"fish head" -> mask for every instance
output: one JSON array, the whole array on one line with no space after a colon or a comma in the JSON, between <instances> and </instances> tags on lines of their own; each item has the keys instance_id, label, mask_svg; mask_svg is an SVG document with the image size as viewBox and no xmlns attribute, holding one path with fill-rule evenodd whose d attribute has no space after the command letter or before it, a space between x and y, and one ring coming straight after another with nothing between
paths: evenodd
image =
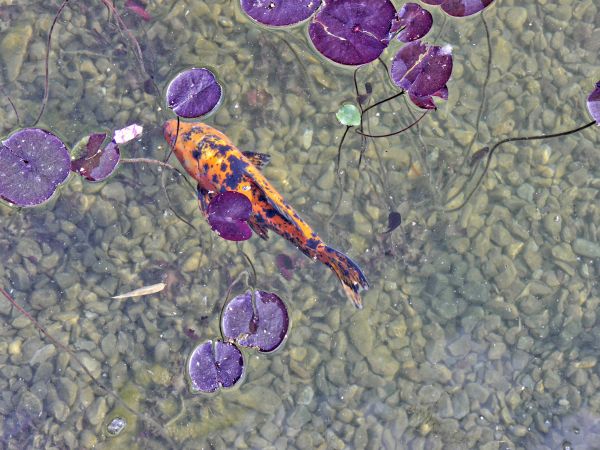
<instances>
[{"instance_id":1,"label":"fish head","mask_svg":"<svg viewBox=\"0 0 600 450\"><path fill-rule=\"evenodd\" d=\"M215 145L226 145L230 142L224 134L208 125L200 122L183 122L176 119L172 119L165 122L163 129L164 136L166 141L180 161L196 151L202 151L203 146Z\"/></svg>"},{"instance_id":2,"label":"fish head","mask_svg":"<svg viewBox=\"0 0 600 450\"><path fill-rule=\"evenodd\" d=\"M187 172L205 187L210 185L205 178L209 175L208 170L217 167L221 167L222 159L228 155L229 150L233 148L231 142L224 134L208 125L198 122L184 122L173 119L164 123L163 130L165 139L175 155ZM211 177L216 174L211 173Z\"/></svg>"},{"instance_id":3,"label":"fish head","mask_svg":"<svg viewBox=\"0 0 600 450\"><path fill-rule=\"evenodd\" d=\"M176 119L172 119L165 122L163 126L163 133L167 143L179 161L188 169L188 165L194 166L198 166L198 161L201 155L202 144L206 135L206 125L201 123L183 122Z\"/></svg>"}]
</instances>

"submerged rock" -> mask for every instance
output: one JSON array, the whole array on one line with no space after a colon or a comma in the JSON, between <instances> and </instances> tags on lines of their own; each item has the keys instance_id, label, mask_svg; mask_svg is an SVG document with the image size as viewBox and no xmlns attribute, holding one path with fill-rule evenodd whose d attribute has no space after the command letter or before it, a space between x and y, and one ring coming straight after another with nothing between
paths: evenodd
<instances>
[{"instance_id":1,"label":"submerged rock","mask_svg":"<svg viewBox=\"0 0 600 450\"><path fill-rule=\"evenodd\" d=\"M0 43L0 55L6 68L7 80L10 82L15 81L19 76L33 31L31 25L23 25L12 28L10 32L6 34Z\"/></svg>"}]
</instances>

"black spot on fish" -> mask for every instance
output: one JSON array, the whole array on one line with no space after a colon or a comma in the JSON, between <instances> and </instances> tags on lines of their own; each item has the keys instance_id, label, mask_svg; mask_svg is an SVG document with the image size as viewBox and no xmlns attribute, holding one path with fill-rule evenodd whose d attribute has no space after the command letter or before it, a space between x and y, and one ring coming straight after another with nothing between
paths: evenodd
<instances>
[{"instance_id":1,"label":"black spot on fish","mask_svg":"<svg viewBox=\"0 0 600 450\"><path fill-rule=\"evenodd\" d=\"M205 172L208 172L209 168L209 166L206 162L203 166Z\"/></svg>"},{"instance_id":2,"label":"black spot on fish","mask_svg":"<svg viewBox=\"0 0 600 450\"><path fill-rule=\"evenodd\" d=\"M230 171L224 181L224 185L231 189L235 189L239 184L244 176L244 172L248 165L248 163L239 159L237 156L231 155L227 158L229 166Z\"/></svg>"},{"instance_id":3,"label":"black spot on fish","mask_svg":"<svg viewBox=\"0 0 600 450\"><path fill-rule=\"evenodd\" d=\"M193 150L192 153L193 158L197 160L201 157L200 156L201 152L198 150Z\"/></svg>"},{"instance_id":4,"label":"black spot on fish","mask_svg":"<svg viewBox=\"0 0 600 450\"><path fill-rule=\"evenodd\" d=\"M231 150L231 146L224 144L214 144L213 147L214 149L218 150L218 151L221 155L225 155Z\"/></svg>"},{"instance_id":5,"label":"black spot on fish","mask_svg":"<svg viewBox=\"0 0 600 450\"><path fill-rule=\"evenodd\" d=\"M316 249L319 243L319 241L315 239L308 239L306 243L306 246L314 250L315 249Z\"/></svg>"},{"instance_id":6,"label":"black spot on fish","mask_svg":"<svg viewBox=\"0 0 600 450\"><path fill-rule=\"evenodd\" d=\"M277 213L276 210L272 209L270 209L265 211L265 215L267 218L271 218L275 217Z\"/></svg>"},{"instance_id":7,"label":"black spot on fish","mask_svg":"<svg viewBox=\"0 0 600 450\"><path fill-rule=\"evenodd\" d=\"M227 164L224 162L222 162L220 168L222 172L225 172L227 169Z\"/></svg>"},{"instance_id":8,"label":"black spot on fish","mask_svg":"<svg viewBox=\"0 0 600 450\"><path fill-rule=\"evenodd\" d=\"M213 184L214 183L218 183L218 177L215 173L212 177Z\"/></svg>"}]
</instances>

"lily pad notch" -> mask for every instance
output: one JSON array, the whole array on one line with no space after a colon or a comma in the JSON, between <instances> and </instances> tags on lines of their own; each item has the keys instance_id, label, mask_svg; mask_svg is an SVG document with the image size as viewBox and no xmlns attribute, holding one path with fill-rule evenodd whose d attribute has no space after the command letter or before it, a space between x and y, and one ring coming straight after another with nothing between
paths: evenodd
<instances>
[{"instance_id":1,"label":"lily pad notch","mask_svg":"<svg viewBox=\"0 0 600 450\"><path fill-rule=\"evenodd\" d=\"M282 344L287 336L290 320L285 303L274 293L257 290L247 292L232 299L226 306L223 313L221 325L224 337L230 341L244 347L254 348L260 352L268 353L277 350Z\"/></svg>"},{"instance_id":2,"label":"lily pad notch","mask_svg":"<svg viewBox=\"0 0 600 450\"><path fill-rule=\"evenodd\" d=\"M228 342L207 340L195 348L188 359L187 369L188 375L192 390L197 392L210 393L214 392L221 388L227 389L232 387L240 381L244 373L244 360L241 351L234 345Z\"/></svg>"}]
</instances>

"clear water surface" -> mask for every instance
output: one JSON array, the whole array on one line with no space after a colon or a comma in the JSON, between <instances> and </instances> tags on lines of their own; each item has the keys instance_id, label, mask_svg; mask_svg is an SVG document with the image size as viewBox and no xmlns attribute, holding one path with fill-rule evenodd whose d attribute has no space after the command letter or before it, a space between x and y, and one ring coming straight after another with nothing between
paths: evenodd
<instances>
[{"instance_id":1,"label":"clear water surface","mask_svg":"<svg viewBox=\"0 0 600 450\"><path fill-rule=\"evenodd\" d=\"M0 284L55 338L74 352L92 374L140 415L135 415L89 377L66 351L56 347L3 298L0 302L0 448L235 448L594 449L600 441L600 321L598 317L600 260L600 134L595 127L561 139L510 143L498 149L482 185L464 208L453 212L482 168L469 165L471 154L504 138L568 130L589 121L584 98L599 78L600 14L595 1L525 2L498 0L481 16L456 21L434 11L435 24L428 41L452 45L455 65L449 100L407 132L388 138L370 139L360 166L361 138L351 131L342 149L339 177L334 166L344 127L336 123L335 110L355 97L351 71L321 61L307 42L305 27L272 31L256 26L241 13L237 1L149 1L147 23L116 1L126 33L100 0L70 1L56 24L49 61L49 100L41 122L71 145L88 132L113 129L135 122L145 125L144 136L122 150L129 157L164 158L166 151L160 125L170 116L162 98L167 82L184 67L210 67L224 85L225 102L207 122L225 132L242 149L270 153L273 159L263 173L329 244L349 254L361 265L372 285L359 312L344 298L332 273L275 235L265 243L256 237L238 246L218 239L201 217L193 188L178 175L142 165L124 165L105 183L89 184L74 176L47 205L30 210L0 206ZM241 250L249 256L258 274L257 288L277 292L288 304L293 322L285 347L273 354L246 353L246 377L240 388L208 396L191 394L184 376L185 359L198 340L219 337L219 312L231 281L250 267ZM17 108L21 126L33 123L43 96L45 41L59 2L0 1L1 80L0 125L4 136L19 126L8 96ZM367 118L371 134L384 134L408 125L419 114L401 98L383 105ZM373 102L394 93L382 65L376 62L358 72L358 85L373 84ZM110 296L162 281L169 285L162 293L136 299L114 300ZM291 280L283 279L274 261L280 252L290 256L297 267ZM403 226L384 235L390 210L402 213ZM117 416L127 420L127 428L114 438L106 426ZM493 52L487 51L486 23ZM393 48L383 55L388 64ZM139 42L140 58L131 37Z\"/></svg>"}]
</instances>

